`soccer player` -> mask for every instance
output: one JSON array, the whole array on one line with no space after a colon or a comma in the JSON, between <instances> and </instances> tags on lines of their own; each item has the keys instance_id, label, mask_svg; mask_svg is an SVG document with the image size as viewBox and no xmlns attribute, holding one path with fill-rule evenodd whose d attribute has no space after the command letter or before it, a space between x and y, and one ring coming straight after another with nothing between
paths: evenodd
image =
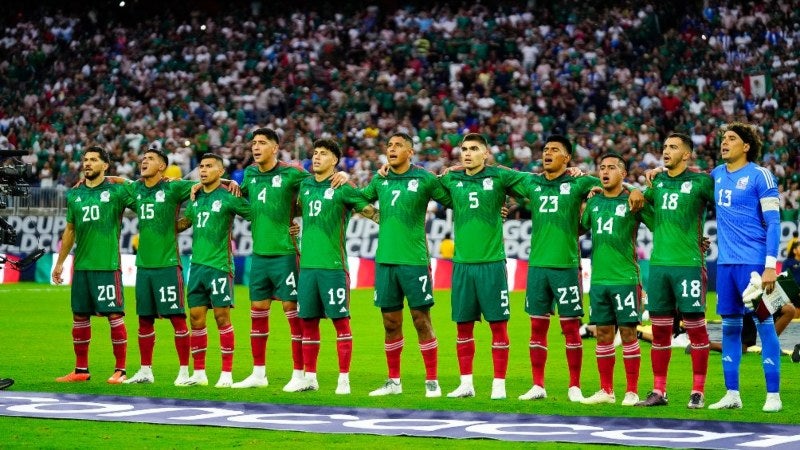
<instances>
[{"instance_id":1,"label":"soccer player","mask_svg":"<svg viewBox=\"0 0 800 450\"><path fill-rule=\"evenodd\" d=\"M272 129L260 128L253 132L251 149L255 164L245 168L241 191L251 204L253 249L249 289L250 299L251 331L250 336L253 365L252 373L242 381L232 384L233 388L265 387L269 384L266 372L266 350L269 333L270 306L273 300L280 300L290 327L293 368L291 379L284 387L284 391L291 392L303 378L302 338L301 322L297 314L298 249L295 238L290 235L289 228L297 212L296 203L300 182L312 175L298 166L278 161L279 137ZM332 177L332 188L336 188L350 178L341 171Z\"/></svg>"},{"instance_id":2,"label":"soccer player","mask_svg":"<svg viewBox=\"0 0 800 450\"><path fill-rule=\"evenodd\" d=\"M464 170L451 170L440 179L451 196L454 214L455 255L453 259L452 320L457 323L457 352L461 377L460 384L448 397L474 397L473 366L475 352L474 333L474 323L483 317L490 325L492 336L492 354L494 373L491 395L492 399L506 399L506 377L508 362L509 341L507 323L510 317L510 311L502 223L502 218L498 213L505 203L507 193L511 193L513 187L522 182L530 175L505 168L485 165L489 154L487 141L481 134L469 133L462 139L460 160Z\"/></svg>"},{"instance_id":3,"label":"soccer player","mask_svg":"<svg viewBox=\"0 0 800 450\"><path fill-rule=\"evenodd\" d=\"M662 406L668 403L666 389L668 368L672 350L671 341L675 311L681 314L691 345L693 384L688 405L690 409L702 408L704 404L704 390L708 363L709 341L705 317L706 276L702 244L705 209L713 203L713 180L706 174L688 170L688 162L692 156L693 146L691 139L685 134L670 133L663 144L663 156L666 172L658 173L652 181L652 188L645 192L646 201L653 206L653 243L648 284L648 307L652 324L653 343L651 349L651 361L654 378L654 387L645 400L636 406Z\"/></svg>"},{"instance_id":4,"label":"soccer player","mask_svg":"<svg viewBox=\"0 0 800 450\"><path fill-rule=\"evenodd\" d=\"M726 163L715 167L711 173L714 183L717 212L717 238L719 253L717 272L717 313L723 317L722 356L723 371L727 392L721 400L709 406L709 409L734 409L743 408L739 392L739 368L742 354L741 335L745 308L741 295L748 285L751 271L761 273L763 289L768 293L773 290L776 278L776 264L780 240L779 195L775 178L767 169L756 165L763 144L754 128L747 124L735 122L727 126L721 141L721 158ZM762 361L766 383L767 397L762 409L766 412L777 412L783 408L779 393L780 381L780 348L772 316L762 321L755 320L762 343Z\"/></svg>"},{"instance_id":5,"label":"soccer player","mask_svg":"<svg viewBox=\"0 0 800 450\"><path fill-rule=\"evenodd\" d=\"M336 394L350 394L349 372L352 354L352 338L349 309L349 275L347 271L347 257L344 240L352 209L358 211L366 217L378 221L378 213L352 185L347 184L337 189L332 189L331 180L342 152L337 143L329 139L318 139L314 144L312 163L313 177L306 178L300 185L299 201L302 209L303 230L301 240L300 274L298 282L298 314L302 322L303 361L305 372L302 382L287 386L289 392L318 390L317 363L320 347L320 319L326 317L331 319L336 330L339 373Z\"/></svg>"},{"instance_id":6,"label":"soccer player","mask_svg":"<svg viewBox=\"0 0 800 450\"><path fill-rule=\"evenodd\" d=\"M627 386L622 406L633 406L639 401L638 388L641 355L636 328L640 321L641 301L640 277L635 244L639 226L642 221L641 213L632 213L628 205L628 194L621 182L627 174L624 158L615 153L607 153L601 157L598 168L603 190L602 195L596 195L588 199L581 220L582 228L591 230L592 248L592 268L590 298L590 323L596 325L597 346L596 353L601 389L591 396L582 400L582 404L615 403L613 380L615 360L615 325L619 327L622 343Z\"/></svg>"},{"instance_id":7,"label":"soccer player","mask_svg":"<svg viewBox=\"0 0 800 450\"><path fill-rule=\"evenodd\" d=\"M76 358L75 371L55 379L59 382L82 382L90 379L88 352L91 335L90 315L106 316L109 320L113 353L116 361L113 374L107 381L111 384L121 384L126 378L127 332L124 321L124 296L121 281L119 243L122 213L126 207L134 208L134 202L123 185L108 182L105 178L105 173L109 166L109 155L101 146L91 146L83 154L84 182L67 192L67 224L62 236L62 244L52 274L53 281L57 284L62 284L63 263L76 243L71 293L71 306L73 314L73 345Z\"/></svg>"},{"instance_id":8,"label":"soccer player","mask_svg":"<svg viewBox=\"0 0 800 450\"><path fill-rule=\"evenodd\" d=\"M430 308L434 305L428 246L425 231L425 219L428 202L431 198L442 204L450 205L450 197L435 175L419 167L412 165L413 139L405 133L395 133L389 139L386 150L390 170L386 177L375 176L362 193L370 203L378 200L382 208L376 259L375 305L381 308L385 333L384 345L389 375L383 386L371 392L369 396L379 396L403 393L400 378L400 361L404 344L403 329L403 298L407 298L412 319L417 332L419 345L426 371L425 392L427 397L441 397L437 374L438 356L438 344L431 321Z\"/></svg>"},{"instance_id":9,"label":"soccer player","mask_svg":"<svg viewBox=\"0 0 800 450\"><path fill-rule=\"evenodd\" d=\"M124 383L153 383L152 360L156 336L154 326L155 318L167 318L173 326L175 347L177 351L179 363L179 372L174 384L183 385L189 377L188 368L190 349L190 338L184 307L184 283L178 249L175 221L182 203L188 199L195 182L186 180L165 180L164 173L168 164L168 157L156 147L150 147L143 156L140 165L141 179L125 185L136 202L140 240L136 260L137 269L136 280L136 307L139 318L138 337L141 361L141 369Z\"/></svg>"},{"instance_id":10,"label":"soccer player","mask_svg":"<svg viewBox=\"0 0 800 450\"><path fill-rule=\"evenodd\" d=\"M191 348L194 370L192 376L182 382L179 386L208 385L205 369L207 342L206 318L209 307L213 308L214 316L219 331L222 360L222 370L216 388L227 388L232 386L232 369L234 349L234 330L230 318L230 309L234 304L232 251L230 243L230 233L235 214L250 220L250 206L244 198L236 197L221 186L220 177L224 172L223 159L218 155L206 152L198 164L200 181L203 187L196 195L195 200L189 203L183 217L178 220L178 231L193 226L192 257L188 287L188 304L190 308L191 336Z\"/></svg>"}]
</instances>

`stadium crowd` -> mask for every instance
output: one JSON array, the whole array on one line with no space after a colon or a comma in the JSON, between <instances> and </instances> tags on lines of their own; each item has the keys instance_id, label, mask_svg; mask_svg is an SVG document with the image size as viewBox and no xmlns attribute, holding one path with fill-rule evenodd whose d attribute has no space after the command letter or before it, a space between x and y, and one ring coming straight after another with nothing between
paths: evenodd
<instances>
[{"instance_id":1,"label":"stadium crowd","mask_svg":"<svg viewBox=\"0 0 800 450\"><path fill-rule=\"evenodd\" d=\"M35 180L43 187L71 186L79 177L79 151L91 144L103 145L113 156L112 174L136 177L138 160L150 142L158 141L170 157L173 175L190 176L202 154L211 151L224 155L231 177L237 179L251 161L248 132L261 125L277 130L282 139L282 159L308 163L313 139L335 137L346 151L341 163L359 185L365 185L382 159L381 142L394 130L414 135L419 164L435 172L457 161L457 144L468 131L488 136L495 161L515 168L537 171L544 137L558 131L577 141L575 164L592 173L598 155L612 149L630 161L629 182L640 183L646 169L660 165L660 146L669 131L686 132L695 144L697 165L706 170L715 166L720 124L736 120L759 124L766 145L761 163L780 178L785 219L796 220L800 197L800 115L799 88L800 3L792 0L747 2L710 1L705 9L689 10L682 18L658 3L613 2L601 6L562 0L543 5L515 8L479 5L390 11L368 6L353 14L324 15L320 10L271 15L259 2L218 15L178 17L168 12L132 25L102 20L94 10L82 16L52 12L20 17L5 26L0 37L0 147L30 150L24 161L36 166Z\"/></svg>"}]
</instances>

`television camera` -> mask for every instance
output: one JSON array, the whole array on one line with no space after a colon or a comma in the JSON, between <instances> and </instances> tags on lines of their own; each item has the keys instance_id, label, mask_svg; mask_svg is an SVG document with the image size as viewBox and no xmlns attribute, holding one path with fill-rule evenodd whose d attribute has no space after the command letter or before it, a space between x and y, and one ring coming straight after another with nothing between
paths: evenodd
<instances>
[{"instance_id":1,"label":"television camera","mask_svg":"<svg viewBox=\"0 0 800 450\"><path fill-rule=\"evenodd\" d=\"M0 210L8 207L6 199L10 197L27 197L29 192L27 180L32 174L32 167L17 159L27 153L23 151L0 150ZM13 226L1 216L0 219L0 245L15 245L17 241L17 235ZM18 270L22 270L33 263L44 254L44 250L40 249L19 261L12 261L0 256L0 265L7 262Z\"/></svg>"}]
</instances>

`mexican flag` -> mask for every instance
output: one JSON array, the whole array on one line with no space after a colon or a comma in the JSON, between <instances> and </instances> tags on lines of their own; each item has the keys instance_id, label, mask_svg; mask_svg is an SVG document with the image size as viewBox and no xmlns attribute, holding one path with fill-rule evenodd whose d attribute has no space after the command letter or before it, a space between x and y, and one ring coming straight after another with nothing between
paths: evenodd
<instances>
[{"instance_id":1,"label":"mexican flag","mask_svg":"<svg viewBox=\"0 0 800 450\"><path fill-rule=\"evenodd\" d=\"M756 74L752 75L745 75L743 82L743 89L745 94L753 97L754 98L763 98L772 91L772 85L771 76L764 74Z\"/></svg>"}]
</instances>

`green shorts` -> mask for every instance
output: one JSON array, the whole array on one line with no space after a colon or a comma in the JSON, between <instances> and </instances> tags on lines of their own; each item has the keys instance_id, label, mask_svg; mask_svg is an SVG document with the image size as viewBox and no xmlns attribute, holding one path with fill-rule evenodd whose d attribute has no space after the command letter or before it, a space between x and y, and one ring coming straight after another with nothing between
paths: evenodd
<instances>
[{"instance_id":1,"label":"green shorts","mask_svg":"<svg viewBox=\"0 0 800 450\"><path fill-rule=\"evenodd\" d=\"M527 278L525 309L530 316L542 316L554 313L554 304L560 317L580 317L584 315L581 282L578 268L546 268L529 266Z\"/></svg>"},{"instance_id":2,"label":"green shorts","mask_svg":"<svg viewBox=\"0 0 800 450\"><path fill-rule=\"evenodd\" d=\"M188 285L188 304L190 308L205 306L209 308L234 307L233 275L230 273L206 266L198 264L191 264Z\"/></svg>"},{"instance_id":3,"label":"green shorts","mask_svg":"<svg viewBox=\"0 0 800 450\"><path fill-rule=\"evenodd\" d=\"M252 254L251 261L249 292L251 301L257 301L270 299L297 302L297 285L298 271L297 266L298 260L296 255L263 256Z\"/></svg>"},{"instance_id":4,"label":"green shorts","mask_svg":"<svg viewBox=\"0 0 800 450\"><path fill-rule=\"evenodd\" d=\"M648 301L647 309L653 314L658 312L662 315L672 315L676 310L682 313L705 313L706 307L705 297L707 277L704 267L655 266L651 265L647 287Z\"/></svg>"},{"instance_id":5,"label":"green shorts","mask_svg":"<svg viewBox=\"0 0 800 450\"><path fill-rule=\"evenodd\" d=\"M377 263L375 277L375 293L374 304L384 312L402 311L404 297L408 299L410 309L426 310L433 306L432 283L430 267L425 266L385 264Z\"/></svg>"},{"instance_id":6,"label":"green shorts","mask_svg":"<svg viewBox=\"0 0 800 450\"><path fill-rule=\"evenodd\" d=\"M109 271L75 270L73 274L71 290L71 305L73 313L79 315L108 315L113 313L124 315L124 293L121 280L121 270Z\"/></svg>"},{"instance_id":7,"label":"green shorts","mask_svg":"<svg viewBox=\"0 0 800 450\"><path fill-rule=\"evenodd\" d=\"M640 323L641 315L641 290L639 285L602 285L592 284L589 294L590 300L589 315L591 324L600 325L625 325L634 326Z\"/></svg>"},{"instance_id":8,"label":"green shorts","mask_svg":"<svg viewBox=\"0 0 800 450\"><path fill-rule=\"evenodd\" d=\"M137 268L135 292L136 292L136 307L137 315L144 316L158 317L176 315L185 315L184 304L184 285L181 266L160 268Z\"/></svg>"},{"instance_id":9,"label":"green shorts","mask_svg":"<svg viewBox=\"0 0 800 450\"><path fill-rule=\"evenodd\" d=\"M510 317L510 307L507 274L505 260L496 262L468 264L464 263L454 263L452 278L452 320L458 323L476 321L481 320L481 312L485 320L492 322L497 321L507 321Z\"/></svg>"},{"instance_id":10,"label":"green shorts","mask_svg":"<svg viewBox=\"0 0 800 450\"><path fill-rule=\"evenodd\" d=\"M346 271L338 269L314 269L306 268L300 270L298 286L298 316L303 319L308 319L325 317L335 319L349 317L349 277Z\"/></svg>"}]
</instances>

